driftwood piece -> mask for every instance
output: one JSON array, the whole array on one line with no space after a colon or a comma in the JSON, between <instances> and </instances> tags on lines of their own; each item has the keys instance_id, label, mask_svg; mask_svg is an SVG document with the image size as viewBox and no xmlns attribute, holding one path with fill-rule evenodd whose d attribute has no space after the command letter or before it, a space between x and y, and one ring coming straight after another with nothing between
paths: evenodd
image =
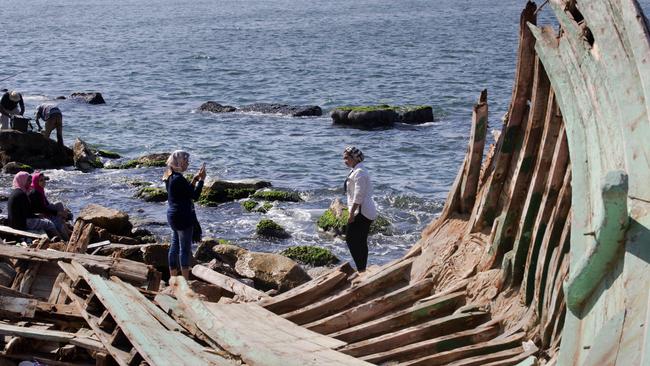
<instances>
[{"instance_id":1,"label":"driftwood piece","mask_svg":"<svg viewBox=\"0 0 650 366\"><path fill-rule=\"evenodd\" d=\"M343 284L352 272L353 270L348 261L333 270L308 282L288 291L273 297L267 298L260 301L259 304L269 310L277 314L283 314L297 309L317 301L330 292Z\"/></svg>"},{"instance_id":2,"label":"driftwood piece","mask_svg":"<svg viewBox=\"0 0 650 366\"><path fill-rule=\"evenodd\" d=\"M348 306L355 303L366 301L379 292L406 280L412 264L413 259L408 259L386 267L362 281L357 285L332 296L298 310L282 315L286 318L298 324L305 324L335 313L344 309Z\"/></svg>"},{"instance_id":3,"label":"driftwood piece","mask_svg":"<svg viewBox=\"0 0 650 366\"><path fill-rule=\"evenodd\" d=\"M356 342L398 330L411 325L421 323L428 320L449 315L461 305L465 302L465 291L448 294L417 303L407 309L401 310L383 317L363 324L330 334L333 338L348 342Z\"/></svg>"},{"instance_id":4,"label":"driftwood piece","mask_svg":"<svg viewBox=\"0 0 650 366\"><path fill-rule=\"evenodd\" d=\"M433 286L433 281L430 277L422 280L394 291L390 293L341 312L308 324L303 325L308 329L325 334L331 333L357 325L366 321L383 315L392 310L411 304L425 296L429 295Z\"/></svg>"},{"instance_id":5,"label":"driftwood piece","mask_svg":"<svg viewBox=\"0 0 650 366\"><path fill-rule=\"evenodd\" d=\"M44 234L35 234L31 232L20 230L14 229L10 227L2 225L0 225L0 233L7 234L12 235L10 236L23 237L33 239L46 239L48 235Z\"/></svg>"},{"instance_id":6,"label":"driftwood piece","mask_svg":"<svg viewBox=\"0 0 650 366\"><path fill-rule=\"evenodd\" d=\"M175 278L171 284L181 307L188 318L192 320L203 333L230 353L238 355L247 364L252 366L261 365L295 366L310 365L366 365L366 363L330 349L346 344L339 341L302 328L253 303L235 304L220 304L208 303L199 301L182 278ZM251 328L251 323L256 325Z\"/></svg>"},{"instance_id":7,"label":"driftwood piece","mask_svg":"<svg viewBox=\"0 0 650 366\"><path fill-rule=\"evenodd\" d=\"M268 298L268 295L256 289L246 285L234 279L219 273L201 265L195 265L192 269L192 274L198 278L221 288L229 293L233 294L243 301L259 301L257 300Z\"/></svg>"}]
</instances>

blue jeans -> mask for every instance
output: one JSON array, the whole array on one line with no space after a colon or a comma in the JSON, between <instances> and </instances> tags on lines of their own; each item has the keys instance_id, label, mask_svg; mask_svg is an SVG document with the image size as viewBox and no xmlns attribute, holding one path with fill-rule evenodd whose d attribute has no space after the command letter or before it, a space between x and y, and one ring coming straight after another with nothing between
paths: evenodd
<instances>
[{"instance_id":1,"label":"blue jeans","mask_svg":"<svg viewBox=\"0 0 650 366\"><path fill-rule=\"evenodd\" d=\"M179 262L179 248L180 250L180 264L181 268L187 268L190 266L191 256L191 246L192 242L193 226L189 226L188 228L181 230L172 230L172 234L171 243L168 254L168 261L170 269L177 269Z\"/></svg>"}]
</instances>

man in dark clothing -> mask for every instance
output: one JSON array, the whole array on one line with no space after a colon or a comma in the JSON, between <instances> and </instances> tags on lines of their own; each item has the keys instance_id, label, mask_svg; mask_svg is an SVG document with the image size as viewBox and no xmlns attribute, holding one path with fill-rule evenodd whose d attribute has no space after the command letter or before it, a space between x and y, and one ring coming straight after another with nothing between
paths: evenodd
<instances>
[{"instance_id":1,"label":"man in dark clothing","mask_svg":"<svg viewBox=\"0 0 650 366\"><path fill-rule=\"evenodd\" d=\"M8 129L10 120L13 115L23 115L25 110L23 99L21 94L14 90L15 91L9 91L3 94L0 98L0 129Z\"/></svg>"},{"instance_id":2,"label":"man in dark clothing","mask_svg":"<svg viewBox=\"0 0 650 366\"><path fill-rule=\"evenodd\" d=\"M42 129L38 119L43 119L45 122L45 130L42 132L45 137L49 138L52 130L56 129L57 133L57 143L63 147L62 126L62 114L60 110L57 105L53 104L41 104L38 108L35 117L35 121L38 127L39 131Z\"/></svg>"}]
</instances>

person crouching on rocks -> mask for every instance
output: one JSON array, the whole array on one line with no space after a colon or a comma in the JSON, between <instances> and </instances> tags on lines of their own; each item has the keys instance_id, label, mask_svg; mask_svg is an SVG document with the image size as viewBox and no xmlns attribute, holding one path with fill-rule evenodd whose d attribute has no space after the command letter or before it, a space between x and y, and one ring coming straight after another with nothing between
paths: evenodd
<instances>
[{"instance_id":1,"label":"person crouching on rocks","mask_svg":"<svg viewBox=\"0 0 650 366\"><path fill-rule=\"evenodd\" d=\"M45 189L46 181L50 179L42 173L37 172L32 175L31 190L28 194L32 210L32 211L53 222L62 239L68 242L70 235L70 231L67 225L67 220L71 219L72 215L70 211L64 207L63 203L59 202L53 204L48 201L45 194Z\"/></svg>"},{"instance_id":2,"label":"person crouching on rocks","mask_svg":"<svg viewBox=\"0 0 650 366\"><path fill-rule=\"evenodd\" d=\"M170 270L170 276L178 276L178 267L180 261L181 273L185 279L189 279L193 230L196 218L193 208L193 200L198 199L201 193L206 175L205 165L204 163L190 183L186 179L182 173L186 171L189 165L190 154L182 150L175 150L166 161L167 168L163 176L168 194L168 202L167 219L172 231L171 243L168 254L168 259Z\"/></svg>"},{"instance_id":3,"label":"person crouching on rocks","mask_svg":"<svg viewBox=\"0 0 650 366\"><path fill-rule=\"evenodd\" d=\"M56 129L57 137L57 141L58 145L63 146L63 139L62 130L63 126L62 117L62 113L56 104L41 104L37 109L35 116L35 121L40 132L42 128L39 122L39 119L43 119L45 123L45 128L42 132L45 137L49 139L51 134L52 130Z\"/></svg>"},{"instance_id":4,"label":"person crouching on rocks","mask_svg":"<svg viewBox=\"0 0 650 366\"><path fill-rule=\"evenodd\" d=\"M346 232L346 242L355 263L358 272L365 272L367 263L368 253L368 246L367 241L371 223L377 218L377 211L372 197L373 191L372 185L369 174L362 163L364 159L363 153L358 148L351 146L347 146L343 153L343 158L346 165L351 169L344 183L344 190L346 194L349 215Z\"/></svg>"},{"instance_id":5,"label":"person crouching on rocks","mask_svg":"<svg viewBox=\"0 0 650 366\"><path fill-rule=\"evenodd\" d=\"M59 235L54 224L50 220L36 217L32 210L28 195L31 184L31 177L29 173L21 171L14 176L11 193L9 197L7 206L8 210L8 218L9 226L15 229L33 231L44 231L51 238Z\"/></svg>"},{"instance_id":6,"label":"person crouching on rocks","mask_svg":"<svg viewBox=\"0 0 650 366\"><path fill-rule=\"evenodd\" d=\"M9 129L9 122L12 116L17 115L23 115L25 110L24 102L21 94L14 90L9 92L4 93L0 99L0 129Z\"/></svg>"}]
</instances>

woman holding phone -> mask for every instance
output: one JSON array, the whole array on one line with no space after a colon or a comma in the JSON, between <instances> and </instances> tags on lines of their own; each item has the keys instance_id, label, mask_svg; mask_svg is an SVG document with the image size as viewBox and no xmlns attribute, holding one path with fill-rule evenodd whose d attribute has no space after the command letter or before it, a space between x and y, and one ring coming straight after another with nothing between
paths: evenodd
<instances>
[{"instance_id":1,"label":"woman holding phone","mask_svg":"<svg viewBox=\"0 0 650 366\"><path fill-rule=\"evenodd\" d=\"M191 255L191 248L195 218L193 210L193 200L197 200L201 193L206 175L205 164L203 164L190 183L182 174L189 166L190 153L182 150L175 150L166 161L167 168L163 176L168 194L168 202L167 219L172 231L171 243L168 254L168 259L170 271L170 276L178 276L178 268L180 263L181 273L185 279L189 279Z\"/></svg>"}]
</instances>

